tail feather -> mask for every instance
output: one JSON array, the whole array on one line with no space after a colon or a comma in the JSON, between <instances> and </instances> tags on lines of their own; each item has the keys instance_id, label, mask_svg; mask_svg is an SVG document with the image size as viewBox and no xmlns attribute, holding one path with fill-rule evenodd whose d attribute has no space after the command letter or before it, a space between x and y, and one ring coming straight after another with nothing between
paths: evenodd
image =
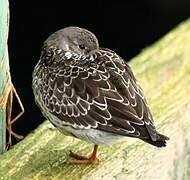
<instances>
[{"instance_id":1,"label":"tail feather","mask_svg":"<svg viewBox=\"0 0 190 180\"><path fill-rule=\"evenodd\" d=\"M157 147L165 147L166 145L166 141L170 139L166 136L158 133L157 136L156 141L153 141L151 138L147 139L141 139L144 141L148 143Z\"/></svg>"}]
</instances>

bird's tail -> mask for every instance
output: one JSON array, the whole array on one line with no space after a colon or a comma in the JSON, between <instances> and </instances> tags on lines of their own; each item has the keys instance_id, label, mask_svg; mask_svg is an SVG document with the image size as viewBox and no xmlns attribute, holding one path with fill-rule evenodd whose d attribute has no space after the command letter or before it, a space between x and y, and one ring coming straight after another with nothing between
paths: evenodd
<instances>
[{"instance_id":1,"label":"bird's tail","mask_svg":"<svg viewBox=\"0 0 190 180\"><path fill-rule=\"evenodd\" d=\"M157 147L165 147L166 145L166 141L170 139L166 136L158 133L156 139L158 140L154 141L150 138L148 139L141 139L144 141L148 143Z\"/></svg>"}]
</instances>

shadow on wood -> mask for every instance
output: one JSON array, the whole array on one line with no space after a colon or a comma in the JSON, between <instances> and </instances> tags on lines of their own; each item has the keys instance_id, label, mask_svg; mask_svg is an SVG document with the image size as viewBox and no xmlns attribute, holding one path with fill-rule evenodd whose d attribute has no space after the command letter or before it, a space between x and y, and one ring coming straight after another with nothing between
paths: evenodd
<instances>
[{"instance_id":1,"label":"shadow on wood","mask_svg":"<svg viewBox=\"0 0 190 180\"><path fill-rule=\"evenodd\" d=\"M68 165L63 163L71 157L68 156L69 150L85 155L89 155L93 146L82 141L69 137L65 136L54 130L46 129L45 126L49 122L45 122L32 132L23 140L6 153L0 156L0 177L4 179L56 179L75 180L79 179L88 180L96 179L106 180L119 179L123 180L128 179L132 180L139 179L145 180L152 179L156 180L183 179L189 179L190 171L188 167L190 151L190 71L190 20L187 20L170 33L164 37L159 41L148 48L132 60L130 64L141 85L144 90L152 110L156 125L159 131L170 137L167 148L157 148L136 139L130 138L126 138L112 146L100 145L99 157L103 160L100 164L88 165Z\"/></svg>"}]
</instances>

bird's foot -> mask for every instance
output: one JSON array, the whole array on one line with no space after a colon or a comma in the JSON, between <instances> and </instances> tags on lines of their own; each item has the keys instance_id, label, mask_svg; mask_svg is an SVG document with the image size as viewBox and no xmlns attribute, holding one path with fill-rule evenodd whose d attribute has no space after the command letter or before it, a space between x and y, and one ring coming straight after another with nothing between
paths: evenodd
<instances>
[{"instance_id":1,"label":"bird's foot","mask_svg":"<svg viewBox=\"0 0 190 180\"><path fill-rule=\"evenodd\" d=\"M99 163L100 161L101 160L97 157L93 155L90 157L88 157L82 156L72 152L71 150L69 155L77 159L78 160L70 160L65 163L70 164L88 164Z\"/></svg>"}]
</instances>

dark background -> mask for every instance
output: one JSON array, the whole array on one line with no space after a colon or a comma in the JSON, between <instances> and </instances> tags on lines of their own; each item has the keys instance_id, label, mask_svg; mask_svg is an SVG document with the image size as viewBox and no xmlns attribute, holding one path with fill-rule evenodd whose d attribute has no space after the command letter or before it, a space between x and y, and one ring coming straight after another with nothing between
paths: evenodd
<instances>
[{"instance_id":1,"label":"dark background","mask_svg":"<svg viewBox=\"0 0 190 180\"><path fill-rule=\"evenodd\" d=\"M45 4L33 6L36 1L32 2L26 1L16 1L10 0L10 25L9 46L10 64L12 80L22 101L25 108L25 113L14 125L14 130L20 134L25 135L39 125L44 119L41 114L40 111L35 104L31 87L31 76L33 69L39 58L40 50L44 40L51 34L56 31L67 26L77 26L86 28L94 33L97 37L101 46L109 48L115 51L127 61L139 53L144 48L151 44L160 38L179 23L190 16L190 0L145 0L107 1L60 1L51 1L52 4L47 4L48 1L40 1ZM19 112L18 104L14 100L13 116Z\"/></svg>"}]
</instances>

